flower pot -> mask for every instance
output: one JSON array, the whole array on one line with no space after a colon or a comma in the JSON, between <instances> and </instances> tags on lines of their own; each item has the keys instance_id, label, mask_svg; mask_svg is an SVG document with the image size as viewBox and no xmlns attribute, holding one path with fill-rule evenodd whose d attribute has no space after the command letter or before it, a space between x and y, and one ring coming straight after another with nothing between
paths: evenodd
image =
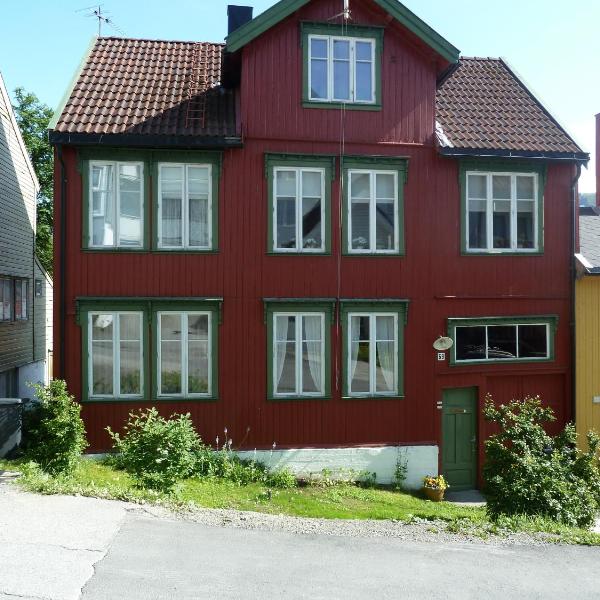
<instances>
[{"instance_id":1,"label":"flower pot","mask_svg":"<svg viewBox=\"0 0 600 600\"><path fill-rule=\"evenodd\" d=\"M445 490L440 489L436 489L425 487L423 489L427 498L435 502L441 502L443 499Z\"/></svg>"}]
</instances>

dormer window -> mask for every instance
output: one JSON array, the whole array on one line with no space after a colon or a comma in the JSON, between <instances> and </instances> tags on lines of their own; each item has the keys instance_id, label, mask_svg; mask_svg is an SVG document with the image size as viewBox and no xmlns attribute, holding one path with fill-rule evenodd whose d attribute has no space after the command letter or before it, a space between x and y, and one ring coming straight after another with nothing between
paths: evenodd
<instances>
[{"instance_id":1,"label":"dormer window","mask_svg":"<svg viewBox=\"0 0 600 600\"><path fill-rule=\"evenodd\" d=\"M305 83L304 106L309 107L319 106L324 107L343 104L351 108L376 109L380 107L380 58L382 29L355 26L346 26L311 24L304 23L303 28L303 36L305 63Z\"/></svg>"}]
</instances>

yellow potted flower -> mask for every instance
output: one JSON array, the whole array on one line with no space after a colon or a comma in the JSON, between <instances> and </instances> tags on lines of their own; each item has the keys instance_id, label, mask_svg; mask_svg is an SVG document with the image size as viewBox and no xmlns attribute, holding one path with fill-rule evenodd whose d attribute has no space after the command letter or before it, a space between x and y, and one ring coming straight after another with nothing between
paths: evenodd
<instances>
[{"instance_id":1,"label":"yellow potted flower","mask_svg":"<svg viewBox=\"0 0 600 600\"><path fill-rule=\"evenodd\" d=\"M445 491L449 486L443 475L435 476L430 475L423 478L423 490L428 499L437 502L443 501Z\"/></svg>"}]
</instances>

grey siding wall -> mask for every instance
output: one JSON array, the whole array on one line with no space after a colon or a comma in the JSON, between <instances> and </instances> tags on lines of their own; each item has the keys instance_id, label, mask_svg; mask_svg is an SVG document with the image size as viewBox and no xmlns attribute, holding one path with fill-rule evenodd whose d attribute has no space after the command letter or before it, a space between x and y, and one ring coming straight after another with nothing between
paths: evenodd
<instances>
[{"instance_id":1,"label":"grey siding wall","mask_svg":"<svg viewBox=\"0 0 600 600\"><path fill-rule=\"evenodd\" d=\"M36 260L34 267L34 313L33 317L34 321L34 360L44 360L48 359L48 354L52 349L52 343L53 339L52 332L53 322L52 318L53 302L53 289L51 280ZM35 282L40 280L42 287L42 296L35 296Z\"/></svg>"},{"instance_id":2,"label":"grey siding wall","mask_svg":"<svg viewBox=\"0 0 600 600\"><path fill-rule=\"evenodd\" d=\"M28 279L28 321L0 322L0 372L33 361L33 299L35 222L36 206L36 192L35 185L10 114L11 108L0 76L0 275L6 275Z\"/></svg>"}]
</instances>

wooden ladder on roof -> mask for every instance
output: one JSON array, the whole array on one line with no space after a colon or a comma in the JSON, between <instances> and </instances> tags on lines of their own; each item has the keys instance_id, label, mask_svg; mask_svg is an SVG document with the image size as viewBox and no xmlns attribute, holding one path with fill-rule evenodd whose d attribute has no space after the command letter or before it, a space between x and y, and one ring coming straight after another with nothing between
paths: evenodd
<instances>
[{"instance_id":1,"label":"wooden ladder on roof","mask_svg":"<svg viewBox=\"0 0 600 600\"><path fill-rule=\"evenodd\" d=\"M209 83L208 79L207 56L206 45L202 43L195 43L193 50L193 61L192 66L188 80L187 91L187 104L185 122L186 129L190 127L194 124L198 124L201 128L205 128L206 106L206 93Z\"/></svg>"}]
</instances>

